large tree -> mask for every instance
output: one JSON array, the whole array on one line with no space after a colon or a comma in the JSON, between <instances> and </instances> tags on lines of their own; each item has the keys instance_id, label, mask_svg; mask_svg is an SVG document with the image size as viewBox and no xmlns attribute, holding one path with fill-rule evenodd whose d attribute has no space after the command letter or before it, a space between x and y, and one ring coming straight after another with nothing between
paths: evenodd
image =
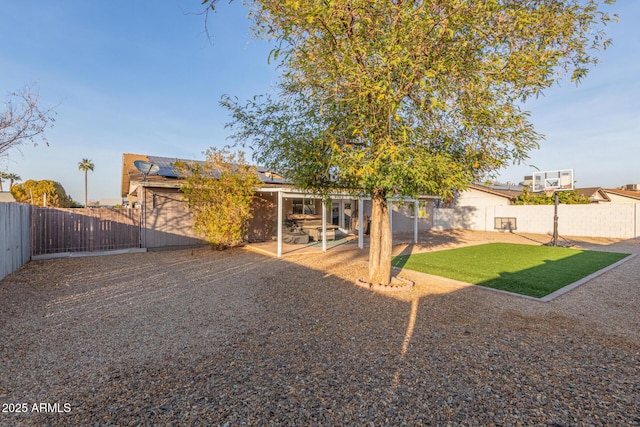
<instances>
[{"instance_id":1,"label":"large tree","mask_svg":"<svg viewBox=\"0 0 640 427\"><path fill-rule=\"evenodd\" d=\"M7 155L7 151L13 147L17 147L28 141L37 144L38 139L49 145L44 135L46 128L52 126L55 120L55 114L52 108L44 108L40 105L39 94L35 85L30 85L19 91L10 93L7 100L3 105L3 109L0 113L0 157Z\"/></svg>"},{"instance_id":2,"label":"large tree","mask_svg":"<svg viewBox=\"0 0 640 427\"><path fill-rule=\"evenodd\" d=\"M45 193L46 195L46 205L49 207L56 207L67 208L76 206L75 202L67 194L65 190L60 183L52 180L27 180L26 182L12 186L11 192L17 202L22 203L32 203L37 206L44 206Z\"/></svg>"},{"instance_id":3,"label":"large tree","mask_svg":"<svg viewBox=\"0 0 640 427\"><path fill-rule=\"evenodd\" d=\"M372 198L369 270L370 283L390 283L391 239L387 198L396 195L438 194L444 196L510 163L522 161L543 137L534 130L524 106L527 99L538 95L562 76L578 82L596 62L593 52L608 46L601 27L612 19L596 0L406 0L259 0L251 2L256 33L276 42L270 59L276 61L282 72L276 97L258 97L246 103L227 97L222 103L232 110L235 139L252 146L259 162L282 171L299 187L326 192L339 187L363 191Z\"/></svg>"}]
</instances>

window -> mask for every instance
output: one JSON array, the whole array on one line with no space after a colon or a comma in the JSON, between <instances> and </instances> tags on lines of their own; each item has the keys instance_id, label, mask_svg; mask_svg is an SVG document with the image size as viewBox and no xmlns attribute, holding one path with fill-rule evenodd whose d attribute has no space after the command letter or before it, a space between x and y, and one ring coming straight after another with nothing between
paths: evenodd
<instances>
[{"instance_id":1,"label":"window","mask_svg":"<svg viewBox=\"0 0 640 427\"><path fill-rule=\"evenodd\" d=\"M293 214L304 214L315 215L315 199L293 199Z\"/></svg>"}]
</instances>

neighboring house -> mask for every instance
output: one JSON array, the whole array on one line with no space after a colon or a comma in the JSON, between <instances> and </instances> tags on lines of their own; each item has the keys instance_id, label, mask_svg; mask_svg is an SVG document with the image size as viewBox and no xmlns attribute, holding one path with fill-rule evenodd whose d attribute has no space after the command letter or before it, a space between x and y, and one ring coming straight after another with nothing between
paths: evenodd
<instances>
[{"instance_id":1,"label":"neighboring house","mask_svg":"<svg viewBox=\"0 0 640 427\"><path fill-rule=\"evenodd\" d=\"M142 239L143 247L152 248L156 247L190 245L202 243L193 229L193 219L180 191L183 181L171 164L179 159L128 153L123 155L121 196L125 199L129 207L141 209ZM254 199L253 218L249 221L247 241L270 241L277 233L279 216L284 224L294 219L322 220L322 197L294 188L280 175L264 168L258 167L257 172L262 184L256 191ZM325 212L326 221L332 228L348 233L358 230L359 206L362 206L364 225L366 231L366 221L370 216L371 208L370 201L365 198L360 200L349 194L336 193L331 196L331 208ZM408 233L429 230L432 226L433 197L420 197L418 205L418 218L415 217L415 205L410 201L396 202L392 204L392 228L395 233ZM158 174L145 176L134 166L134 160L142 160L159 166Z\"/></svg>"},{"instance_id":2,"label":"neighboring house","mask_svg":"<svg viewBox=\"0 0 640 427\"><path fill-rule=\"evenodd\" d=\"M15 202L15 199L11 193L9 192L2 191L1 193L0 191L0 202Z\"/></svg>"},{"instance_id":3,"label":"neighboring house","mask_svg":"<svg viewBox=\"0 0 640 427\"><path fill-rule=\"evenodd\" d=\"M593 203L606 203L611 202L611 200L604 189L600 187L592 187L590 188L576 188L575 190L577 193L586 197Z\"/></svg>"},{"instance_id":4,"label":"neighboring house","mask_svg":"<svg viewBox=\"0 0 640 427\"><path fill-rule=\"evenodd\" d=\"M521 190L503 189L497 189L478 184L472 184L464 191L460 192L450 203L440 203L438 209L434 209L434 228L439 230L446 229L460 229L481 230L494 229L494 219L496 207L512 205L515 200L522 192ZM508 228L515 229L515 225L510 223L507 218L506 226L501 223L500 228Z\"/></svg>"},{"instance_id":5,"label":"neighboring house","mask_svg":"<svg viewBox=\"0 0 640 427\"><path fill-rule=\"evenodd\" d=\"M480 208L503 205L511 205L522 192L521 190L496 189L486 186L478 184L473 184L466 190L460 193L447 207L471 207Z\"/></svg>"},{"instance_id":6,"label":"neighboring house","mask_svg":"<svg viewBox=\"0 0 640 427\"><path fill-rule=\"evenodd\" d=\"M510 189L502 189L475 184L470 186L468 190L461 193L450 207L472 206L478 208L494 206L512 205L518 196L522 195L522 190ZM590 188L575 188L576 192L588 198L593 203L611 202L612 201L608 193L611 190L606 190L600 187L592 187ZM640 193L635 193L637 197L640 197Z\"/></svg>"},{"instance_id":7,"label":"neighboring house","mask_svg":"<svg viewBox=\"0 0 640 427\"><path fill-rule=\"evenodd\" d=\"M609 199L611 203L640 203L640 191L635 191L616 189L603 189L603 190Z\"/></svg>"}]
</instances>

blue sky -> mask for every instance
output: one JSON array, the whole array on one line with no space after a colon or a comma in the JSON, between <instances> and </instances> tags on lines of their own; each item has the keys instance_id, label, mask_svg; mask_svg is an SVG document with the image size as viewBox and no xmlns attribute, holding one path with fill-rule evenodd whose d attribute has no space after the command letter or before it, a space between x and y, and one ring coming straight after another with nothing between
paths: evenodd
<instances>
[{"instance_id":1,"label":"blue sky","mask_svg":"<svg viewBox=\"0 0 640 427\"><path fill-rule=\"evenodd\" d=\"M268 44L252 38L244 7L237 0L230 5L222 0L218 12L209 18L210 40L205 32L204 18L196 13L201 10L200 1L174 0L153 1L143 0L63 0L35 3L23 1L0 0L0 99L4 102L7 93L35 82L39 87L42 105L58 107L55 126L46 133L51 146L25 144L0 161L0 170L13 172L25 179L52 179L60 182L74 199L81 202L83 198L83 175L76 166L84 158L92 159L96 171L89 173L89 200L120 197L121 155L128 152L179 158L202 158L207 147L227 145L229 132L224 127L230 116L219 105L220 95L227 94L244 99L269 91L277 79L277 71L267 63ZM600 55L601 62L578 87L566 80L546 92L545 96L528 104L534 125L547 138L524 165L509 167L500 174L501 181L518 182L536 166L542 170L574 168L578 186L618 187L625 184L640 183L640 143L640 1L620 0L610 10L620 15L620 23L609 25L607 32L614 40L614 45Z\"/></svg>"}]
</instances>

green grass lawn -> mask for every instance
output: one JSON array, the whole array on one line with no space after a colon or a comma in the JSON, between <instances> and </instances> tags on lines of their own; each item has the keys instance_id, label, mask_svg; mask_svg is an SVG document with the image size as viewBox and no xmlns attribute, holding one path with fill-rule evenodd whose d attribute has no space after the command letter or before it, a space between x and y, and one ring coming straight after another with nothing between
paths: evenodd
<instances>
[{"instance_id":1,"label":"green grass lawn","mask_svg":"<svg viewBox=\"0 0 640 427\"><path fill-rule=\"evenodd\" d=\"M568 248L501 243L493 243L462 248L394 257L391 265L473 284L540 298L581 279L628 256L630 254L582 250Z\"/></svg>"}]
</instances>

